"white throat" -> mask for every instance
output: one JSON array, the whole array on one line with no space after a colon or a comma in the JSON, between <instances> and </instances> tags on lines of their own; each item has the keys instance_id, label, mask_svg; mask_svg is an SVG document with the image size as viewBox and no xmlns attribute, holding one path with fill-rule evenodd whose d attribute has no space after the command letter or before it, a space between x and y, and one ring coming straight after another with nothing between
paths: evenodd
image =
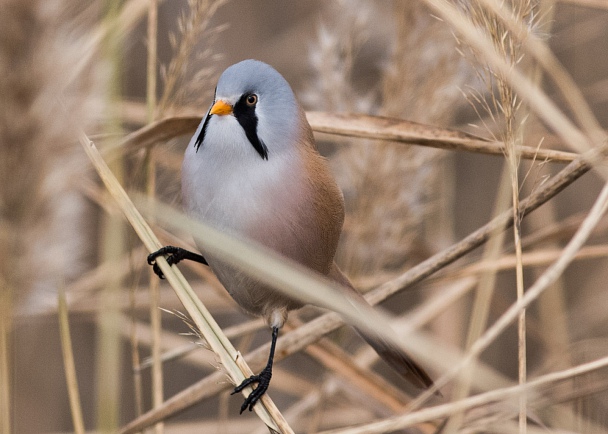
<instances>
[{"instance_id":1,"label":"white throat","mask_svg":"<svg viewBox=\"0 0 608 434\"><path fill-rule=\"evenodd\" d=\"M256 151L248 140L243 130L233 116L215 116L210 119L204 141L197 151L192 140L186 151L182 167L182 187L185 209L189 214L209 223L220 229L239 235L255 238L248 232L250 228L259 224L265 219L270 225L282 202L299 197L303 174L299 155L296 148L284 148L279 151L270 149L268 160L264 160Z\"/></svg>"}]
</instances>

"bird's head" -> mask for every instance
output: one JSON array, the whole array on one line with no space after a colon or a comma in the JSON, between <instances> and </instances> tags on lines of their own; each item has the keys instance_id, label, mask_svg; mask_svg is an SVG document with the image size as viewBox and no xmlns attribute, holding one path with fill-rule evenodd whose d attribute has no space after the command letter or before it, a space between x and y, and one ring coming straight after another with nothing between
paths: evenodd
<instances>
[{"instance_id":1,"label":"bird's head","mask_svg":"<svg viewBox=\"0 0 608 434\"><path fill-rule=\"evenodd\" d=\"M291 88L285 79L271 66L256 60L245 60L229 67L223 72L218 81L213 103L196 136L194 144L197 150L202 146L212 146L216 143L228 143L232 146L248 146L255 150L261 158L267 160L275 152L279 152L296 142L302 123L302 112Z\"/></svg>"}]
</instances>

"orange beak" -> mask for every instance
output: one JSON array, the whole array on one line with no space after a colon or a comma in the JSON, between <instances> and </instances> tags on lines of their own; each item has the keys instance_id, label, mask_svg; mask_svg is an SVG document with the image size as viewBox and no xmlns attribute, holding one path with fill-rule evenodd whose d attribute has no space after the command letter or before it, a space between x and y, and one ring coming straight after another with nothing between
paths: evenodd
<instances>
[{"instance_id":1,"label":"orange beak","mask_svg":"<svg viewBox=\"0 0 608 434\"><path fill-rule=\"evenodd\" d=\"M224 101L220 100L219 100L214 103L209 113L211 115L217 114L218 115L225 115L232 114L233 112L233 107L229 104Z\"/></svg>"}]
</instances>

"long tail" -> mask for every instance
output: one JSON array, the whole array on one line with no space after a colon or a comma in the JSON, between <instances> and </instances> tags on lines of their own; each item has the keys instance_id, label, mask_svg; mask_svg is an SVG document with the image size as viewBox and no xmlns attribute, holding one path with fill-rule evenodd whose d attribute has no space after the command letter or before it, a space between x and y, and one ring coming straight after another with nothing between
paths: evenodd
<instances>
[{"instance_id":1,"label":"long tail","mask_svg":"<svg viewBox=\"0 0 608 434\"><path fill-rule=\"evenodd\" d=\"M378 354L387 363L398 373L413 385L421 389L426 389L433 385L433 381L422 367L421 367L409 356L399 348L379 337L368 333L357 328L354 328L358 333ZM349 290L349 294L367 303L364 297L356 290L348 279L334 262L329 277L341 284Z\"/></svg>"}]
</instances>

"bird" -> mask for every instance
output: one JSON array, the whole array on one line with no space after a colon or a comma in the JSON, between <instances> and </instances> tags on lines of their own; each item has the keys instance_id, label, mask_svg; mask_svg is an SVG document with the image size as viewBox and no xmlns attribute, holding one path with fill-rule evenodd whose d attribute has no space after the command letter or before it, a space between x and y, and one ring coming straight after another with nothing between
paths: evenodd
<instances>
[{"instance_id":1,"label":"bird","mask_svg":"<svg viewBox=\"0 0 608 434\"><path fill-rule=\"evenodd\" d=\"M318 151L311 127L291 87L282 75L271 66L258 60L247 59L228 67L219 77L211 106L188 144L182 164L182 199L186 213L231 235L256 242L340 284L352 296L366 302L334 261L344 219L344 199L325 159ZM288 316L289 311L302 307L302 303L253 278L236 268L206 253L203 245L196 244L202 254L168 245L148 255L148 262L160 278L164 276L156 263L156 257L165 256L170 266L187 259L208 265L238 305L246 312L264 318L272 331L270 351L266 367L258 374L246 379L234 389L233 394L240 392L249 385L258 384L245 399L239 411L251 410L268 389L270 383L277 337ZM419 389L428 389L433 383L427 372L399 348L375 335L356 329L384 360L408 381Z\"/></svg>"}]
</instances>

